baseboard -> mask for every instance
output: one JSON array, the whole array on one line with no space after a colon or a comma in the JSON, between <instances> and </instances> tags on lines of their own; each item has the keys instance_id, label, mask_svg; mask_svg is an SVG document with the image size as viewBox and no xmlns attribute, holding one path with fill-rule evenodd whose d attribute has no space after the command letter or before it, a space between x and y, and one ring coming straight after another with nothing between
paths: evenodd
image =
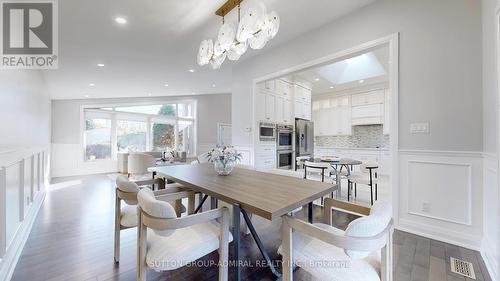
<instances>
[{"instance_id":1,"label":"baseboard","mask_svg":"<svg viewBox=\"0 0 500 281\"><path fill-rule=\"evenodd\" d=\"M494 252L493 253L489 247L488 249L488 246L493 244L485 237L483 241L483 247L480 252L488 271L491 278L491 280L498 280L500 276L499 277L498 268L498 262L497 257Z\"/></svg>"},{"instance_id":2,"label":"baseboard","mask_svg":"<svg viewBox=\"0 0 500 281\"><path fill-rule=\"evenodd\" d=\"M395 228L399 230L403 231L417 235L431 239L455 245L472 250L481 251L481 235L474 235L466 234L462 232L452 231L449 229L442 228L425 224L420 224L416 222L410 220L404 219L400 219L399 224Z\"/></svg>"},{"instance_id":3,"label":"baseboard","mask_svg":"<svg viewBox=\"0 0 500 281\"><path fill-rule=\"evenodd\" d=\"M31 231L34 222L37 216L39 210L45 198L45 191L41 191L35 198L32 205L29 210L24 220L17 231L14 239L8 249L4 257L0 263L0 281L8 281L11 279L20 256Z\"/></svg>"}]
</instances>

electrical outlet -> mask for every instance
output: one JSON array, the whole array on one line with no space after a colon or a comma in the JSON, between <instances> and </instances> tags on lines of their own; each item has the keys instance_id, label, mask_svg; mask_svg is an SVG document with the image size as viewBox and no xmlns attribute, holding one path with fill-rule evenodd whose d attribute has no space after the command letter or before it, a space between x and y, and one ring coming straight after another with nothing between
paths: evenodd
<instances>
[{"instance_id":1,"label":"electrical outlet","mask_svg":"<svg viewBox=\"0 0 500 281\"><path fill-rule=\"evenodd\" d=\"M429 122L420 122L418 123L411 123L410 126L410 132L413 134L429 134L430 132L429 126L430 128Z\"/></svg>"},{"instance_id":2,"label":"electrical outlet","mask_svg":"<svg viewBox=\"0 0 500 281\"><path fill-rule=\"evenodd\" d=\"M424 202L422 205L422 210L423 212L427 212L427 214L430 210L430 203Z\"/></svg>"}]
</instances>

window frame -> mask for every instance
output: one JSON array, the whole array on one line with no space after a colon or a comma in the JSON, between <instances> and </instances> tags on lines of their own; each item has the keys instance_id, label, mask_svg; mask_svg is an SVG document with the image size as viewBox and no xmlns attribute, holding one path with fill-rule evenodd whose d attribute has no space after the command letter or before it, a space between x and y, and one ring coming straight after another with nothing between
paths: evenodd
<instances>
[{"instance_id":1,"label":"window frame","mask_svg":"<svg viewBox=\"0 0 500 281\"><path fill-rule=\"evenodd\" d=\"M194 146L191 150L191 154L187 157L191 157L196 155L197 139L197 101L193 99L181 99L177 100L170 100L150 102L121 103L105 104L96 104L82 105L80 109L80 134L81 158L85 162L93 162L116 161L118 153L117 142L117 120L145 122L147 127L146 142L146 151L151 151L153 146L152 128L152 124L156 122L175 123L175 149L179 149L179 121L187 121L192 122L193 130L193 142ZM111 120L111 159L103 159L89 160L86 156L85 124L88 112L105 116ZM116 107L131 107L136 106L159 105L166 105L171 104L175 106L175 116L167 116L152 114L131 112L117 111ZM192 117L179 117L178 104L187 104L191 104L192 111ZM101 108L111 108L111 110Z\"/></svg>"}]
</instances>

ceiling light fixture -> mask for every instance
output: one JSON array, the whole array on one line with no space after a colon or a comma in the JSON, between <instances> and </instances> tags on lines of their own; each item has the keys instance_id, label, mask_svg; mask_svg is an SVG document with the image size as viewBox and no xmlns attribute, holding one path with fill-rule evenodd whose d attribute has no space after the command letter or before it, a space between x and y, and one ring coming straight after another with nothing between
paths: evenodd
<instances>
[{"instance_id":1,"label":"ceiling light fixture","mask_svg":"<svg viewBox=\"0 0 500 281\"><path fill-rule=\"evenodd\" d=\"M316 81L317 81L321 80L318 78L313 79Z\"/></svg>"},{"instance_id":2,"label":"ceiling light fixture","mask_svg":"<svg viewBox=\"0 0 500 281\"><path fill-rule=\"evenodd\" d=\"M253 49L262 49L268 41L275 37L279 29L280 24L280 20L276 12L267 13L266 8L262 3L252 5L241 15L241 2L244 0L229 0L219 8L215 14L222 17L222 24L215 42L210 39L201 41L197 58L199 66L210 64L213 69L218 69L227 57L229 60L236 61L246 52L249 46ZM238 8L238 22L237 27L232 23L225 23L225 16L236 7Z\"/></svg>"},{"instance_id":3,"label":"ceiling light fixture","mask_svg":"<svg viewBox=\"0 0 500 281\"><path fill-rule=\"evenodd\" d=\"M103 67L106 66L102 63L98 63L97 66L99 67Z\"/></svg>"},{"instance_id":4,"label":"ceiling light fixture","mask_svg":"<svg viewBox=\"0 0 500 281\"><path fill-rule=\"evenodd\" d=\"M169 84L164 84L165 87L169 87Z\"/></svg>"},{"instance_id":5,"label":"ceiling light fixture","mask_svg":"<svg viewBox=\"0 0 500 281\"><path fill-rule=\"evenodd\" d=\"M194 73L196 71L194 69L190 69L188 70L190 73Z\"/></svg>"},{"instance_id":6,"label":"ceiling light fixture","mask_svg":"<svg viewBox=\"0 0 500 281\"><path fill-rule=\"evenodd\" d=\"M364 80L359 80L360 85L361 84L365 82Z\"/></svg>"},{"instance_id":7,"label":"ceiling light fixture","mask_svg":"<svg viewBox=\"0 0 500 281\"><path fill-rule=\"evenodd\" d=\"M90 83L89 85L90 87L94 87L96 85L94 83Z\"/></svg>"},{"instance_id":8,"label":"ceiling light fixture","mask_svg":"<svg viewBox=\"0 0 500 281\"><path fill-rule=\"evenodd\" d=\"M88 98L91 97L87 94L83 96L86 98Z\"/></svg>"},{"instance_id":9,"label":"ceiling light fixture","mask_svg":"<svg viewBox=\"0 0 500 281\"><path fill-rule=\"evenodd\" d=\"M127 20L125 18L121 17L116 17L115 20L116 23L121 24L126 24L127 22Z\"/></svg>"},{"instance_id":10,"label":"ceiling light fixture","mask_svg":"<svg viewBox=\"0 0 500 281\"><path fill-rule=\"evenodd\" d=\"M335 86L330 86L330 89L333 89L334 87Z\"/></svg>"}]
</instances>

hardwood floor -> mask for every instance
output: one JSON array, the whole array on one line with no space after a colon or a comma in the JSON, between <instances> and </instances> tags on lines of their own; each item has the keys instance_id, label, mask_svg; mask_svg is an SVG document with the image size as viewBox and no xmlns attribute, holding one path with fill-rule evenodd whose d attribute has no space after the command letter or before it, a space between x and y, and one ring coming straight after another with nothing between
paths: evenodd
<instances>
[{"instance_id":1,"label":"hardwood floor","mask_svg":"<svg viewBox=\"0 0 500 281\"><path fill-rule=\"evenodd\" d=\"M135 280L135 247L136 229L122 231L121 260L119 266L113 262L113 229L114 183L106 174L82 177L53 179L60 187L53 188L48 193L15 270L12 280L26 281L49 280ZM470 280L450 272L449 256L465 259L473 263L477 280L487 281L491 280L486 272L484 264L478 252L402 232L396 231L394 235L394 281L420 280L427 281L445 281ZM245 267L242 273L242 280L275 280L268 268L256 265L256 261L263 261L260 253L251 236L242 237L242 259L251 262L251 266ZM200 267L186 267L170 272L157 273L153 271L148 271L148 280L217 280L217 269L214 265L205 267L202 263ZM275 252L280 244L280 221L272 222L254 216L254 223L263 243L272 259L279 260L279 255ZM354 217L340 214L335 214L335 221L338 227L345 227ZM295 272L295 280L310 280L310 276L300 269ZM217 254L213 253L200 259L206 263L217 260ZM318 206L315 214L319 217L320 211Z\"/></svg>"}]
</instances>

